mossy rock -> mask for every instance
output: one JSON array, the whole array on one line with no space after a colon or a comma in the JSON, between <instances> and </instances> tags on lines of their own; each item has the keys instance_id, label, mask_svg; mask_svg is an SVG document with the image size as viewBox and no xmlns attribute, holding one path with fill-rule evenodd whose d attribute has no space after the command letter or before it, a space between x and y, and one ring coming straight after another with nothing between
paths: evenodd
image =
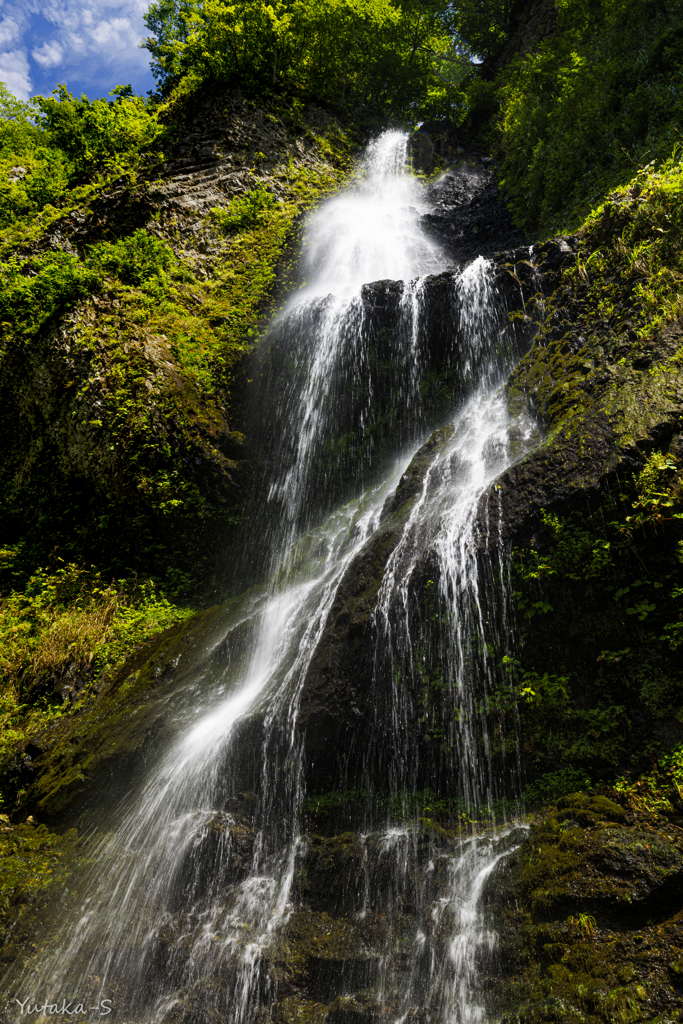
<instances>
[{"instance_id":1,"label":"mossy rock","mask_svg":"<svg viewBox=\"0 0 683 1024\"><path fill-rule=\"evenodd\" d=\"M297 881L297 888L315 910L326 910L341 913L358 908L359 894L363 888L362 882L364 858L364 849L358 834L349 832L330 837L308 836L307 849Z\"/></svg>"},{"instance_id":2,"label":"mossy rock","mask_svg":"<svg viewBox=\"0 0 683 1024\"><path fill-rule=\"evenodd\" d=\"M332 917L326 913L317 913L309 911L301 911L291 917L287 926L287 937L298 956L333 961L362 960L370 956L370 951L357 928L349 920Z\"/></svg>"},{"instance_id":3,"label":"mossy rock","mask_svg":"<svg viewBox=\"0 0 683 1024\"><path fill-rule=\"evenodd\" d=\"M379 1021L389 1019L391 1014L391 1008L382 1005L377 996L362 993L354 996L340 996L329 1006L328 1024L374 1024Z\"/></svg>"},{"instance_id":4,"label":"mossy rock","mask_svg":"<svg viewBox=\"0 0 683 1024\"><path fill-rule=\"evenodd\" d=\"M375 982L380 964L380 954L369 945L354 921L348 917L335 918L327 913L303 909L291 915L269 954L272 973L284 995L305 989L308 1001L326 1004L344 992L362 990Z\"/></svg>"},{"instance_id":5,"label":"mossy rock","mask_svg":"<svg viewBox=\"0 0 683 1024\"><path fill-rule=\"evenodd\" d=\"M299 996L290 996L277 1002L272 1011L272 1018L275 1024L324 1024L328 1019L328 1007L324 1004L308 1000Z\"/></svg>"},{"instance_id":6,"label":"mossy rock","mask_svg":"<svg viewBox=\"0 0 683 1024\"><path fill-rule=\"evenodd\" d=\"M220 645L229 631L230 609L217 605L166 630L133 654L80 709L31 734L0 768L0 776L9 812L20 819L31 811L48 820L63 824L99 806L102 785L107 786L109 808L112 800L129 792L138 767L173 734L178 725L174 723L170 699L174 693L182 694L184 684L198 676L219 672L227 652Z\"/></svg>"},{"instance_id":7,"label":"mossy rock","mask_svg":"<svg viewBox=\"0 0 683 1024\"><path fill-rule=\"evenodd\" d=\"M499 866L487 897L496 908L500 924L502 985L499 994L500 1024L547 1024L570 1021L598 1024L680 1019L682 987L674 968L682 955L681 926L683 919L683 831L668 826L663 833L656 819L631 819L609 798L576 794L563 798L533 825L530 836L513 856ZM578 819L585 814L591 820L584 826Z\"/></svg>"},{"instance_id":8,"label":"mossy rock","mask_svg":"<svg viewBox=\"0 0 683 1024\"><path fill-rule=\"evenodd\" d=\"M584 828L595 825L600 821L622 823L626 821L626 813L622 807L603 796L586 796L582 794L572 794L559 799L556 804L558 812L555 816L558 821L574 820Z\"/></svg>"}]
</instances>

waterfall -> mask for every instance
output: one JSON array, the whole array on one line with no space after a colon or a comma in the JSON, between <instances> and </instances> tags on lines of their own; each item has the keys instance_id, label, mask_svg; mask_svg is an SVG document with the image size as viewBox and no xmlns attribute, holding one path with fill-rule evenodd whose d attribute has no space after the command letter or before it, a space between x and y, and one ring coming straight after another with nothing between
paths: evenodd
<instances>
[{"instance_id":1,"label":"waterfall","mask_svg":"<svg viewBox=\"0 0 683 1024\"><path fill-rule=\"evenodd\" d=\"M476 531L478 502L495 477L535 442L533 424L509 416L501 385L519 353L492 264L481 257L460 272L420 226L428 206L422 186L409 172L406 135L389 131L370 144L352 185L313 214L308 226L301 287L272 326L264 359L262 405L264 447L270 446L270 492L249 556L261 563L266 583L234 604L223 641L234 654L221 678L208 677L175 706L176 740L149 765L146 777L112 813L108 832L88 852L93 866L78 879L75 906L22 974L5 980L5 990L32 1003L111 1000L118 1021L171 1023L175 1008L190 993L221 1021L254 1022L279 998L275 955L293 913L298 868L310 847L302 814L310 768L300 716L311 668L344 582L391 521L396 537L374 599L372 667L362 744L351 784L367 797L355 830L357 876L347 895L355 922L383 919L375 953L343 977L320 977L319 992L341 1000L368 989L388 1021L405 1021L426 1010L435 1024L474 1024L485 1016L477 971L495 946L495 930L485 919L479 896L496 863L520 842L520 829L495 821L495 805L510 787L516 763L493 764L482 706L488 701L496 668L489 647L505 648L504 607L493 617L484 592L491 583ZM425 845L427 806L437 785L460 813L460 827ZM409 478L418 480L401 520L392 511ZM438 333L443 356L434 398L425 382L436 380L431 353ZM445 314L432 323L428 299L437 288ZM438 442L427 442L435 425L441 427ZM423 736L438 738L426 754Z\"/></svg>"}]
</instances>

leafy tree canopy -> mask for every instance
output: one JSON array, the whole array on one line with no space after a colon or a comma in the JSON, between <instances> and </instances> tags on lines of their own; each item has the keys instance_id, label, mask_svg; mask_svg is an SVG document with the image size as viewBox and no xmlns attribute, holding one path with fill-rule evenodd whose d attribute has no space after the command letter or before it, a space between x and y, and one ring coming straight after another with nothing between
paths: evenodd
<instances>
[{"instance_id":1,"label":"leafy tree canopy","mask_svg":"<svg viewBox=\"0 0 683 1024\"><path fill-rule=\"evenodd\" d=\"M153 56L152 66L163 93L168 94L174 87L204 80L225 81L249 90L273 90L290 92L341 105L359 104L401 115L419 109L428 115L451 112L459 97L459 81L470 68L468 57L454 48L447 22L446 6L441 0L273 0L272 4L261 0L154 0L144 20L152 34L143 44Z\"/></svg>"},{"instance_id":2,"label":"leafy tree canopy","mask_svg":"<svg viewBox=\"0 0 683 1024\"><path fill-rule=\"evenodd\" d=\"M50 97L39 96L30 102L35 106L37 123L52 143L66 153L80 172L126 163L126 159L153 145L161 131L154 109L140 97L135 95L129 85L116 87L112 92L113 100L98 99L91 101L84 95L78 100L61 84Z\"/></svg>"},{"instance_id":3,"label":"leafy tree canopy","mask_svg":"<svg viewBox=\"0 0 683 1024\"><path fill-rule=\"evenodd\" d=\"M496 55L508 37L512 14L519 5L515 0L460 0L449 7L447 16L450 29L453 34L457 34L466 46L482 58L492 57Z\"/></svg>"},{"instance_id":4,"label":"leafy tree canopy","mask_svg":"<svg viewBox=\"0 0 683 1024\"><path fill-rule=\"evenodd\" d=\"M101 185L122 173L134 174L145 158L161 149L162 128L158 120L158 107L134 94L129 85L119 86L111 91L111 99L91 100L84 96L77 99L61 84L50 97L38 96L28 102L19 101L0 81L0 232L22 221L26 226L34 215L48 207L54 211L84 201L83 187Z\"/></svg>"}]
</instances>

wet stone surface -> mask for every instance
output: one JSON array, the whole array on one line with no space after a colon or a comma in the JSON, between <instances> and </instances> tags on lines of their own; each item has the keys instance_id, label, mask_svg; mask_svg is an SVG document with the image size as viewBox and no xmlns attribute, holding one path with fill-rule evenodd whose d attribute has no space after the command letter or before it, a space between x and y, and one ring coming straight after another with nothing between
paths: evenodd
<instances>
[{"instance_id":1,"label":"wet stone surface","mask_svg":"<svg viewBox=\"0 0 683 1024\"><path fill-rule=\"evenodd\" d=\"M560 800L534 822L529 838L495 873L487 897L500 920L500 958L502 1006L501 1024L547 1024L551 1022L674 1021L681 1019L683 989L680 966L683 949L683 830L661 819L633 815L606 798L577 795Z\"/></svg>"}]
</instances>

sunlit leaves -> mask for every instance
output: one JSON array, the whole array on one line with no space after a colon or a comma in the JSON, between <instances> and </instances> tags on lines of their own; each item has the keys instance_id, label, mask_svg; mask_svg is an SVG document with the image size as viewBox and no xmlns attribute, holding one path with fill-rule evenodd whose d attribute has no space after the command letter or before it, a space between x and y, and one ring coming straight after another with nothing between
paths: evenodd
<instances>
[{"instance_id":1,"label":"sunlit leaves","mask_svg":"<svg viewBox=\"0 0 683 1024\"><path fill-rule=\"evenodd\" d=\"M234 4L221 0L159 0L150 6L145 22L154 34L144 44L152 54L155 72L165 92L186 81L224 80L249 89L287 91L339 104L360 103L403 112L436 92L446 101L471 66L468 57L454 50L444 25L442 4L427 1L397 3L390 0L238 0Z\"/></svg>"}]
</instances>

